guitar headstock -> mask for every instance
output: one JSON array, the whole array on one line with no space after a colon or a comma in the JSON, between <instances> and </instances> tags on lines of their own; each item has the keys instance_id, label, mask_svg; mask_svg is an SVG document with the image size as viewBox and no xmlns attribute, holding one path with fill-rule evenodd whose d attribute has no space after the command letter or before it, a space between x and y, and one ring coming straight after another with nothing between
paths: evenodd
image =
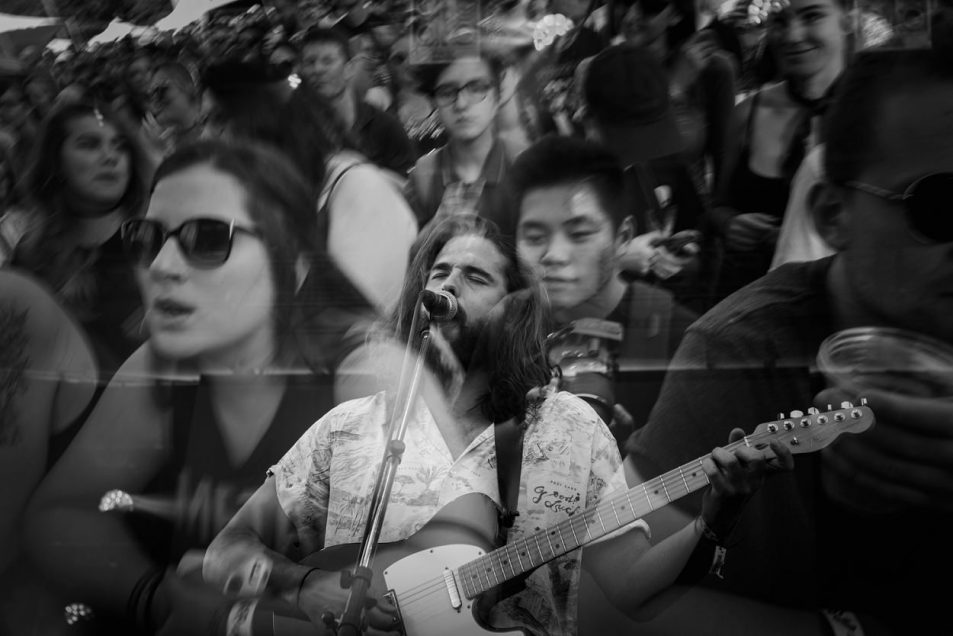
<instances>
[{"instance_id":1,"label":"guitar headstock","mask_svg":"<svg viewBox=\"0 0 953 636\"><path fill-rule=\"evenodd\" d=\"M861 406L855 406L849 402L842 402L839 409L830 409L824 412L812 407L806 413L796 410L791 412L787 418L782 415L776 421L761 423L748 438L750 443L756 437L758 442L766 442L772 439L782 440L793 454L813 452L829 445L842 433L862 433L875 423L873 411L866 404L863 399Z\"/></svg>"}]
</instances>

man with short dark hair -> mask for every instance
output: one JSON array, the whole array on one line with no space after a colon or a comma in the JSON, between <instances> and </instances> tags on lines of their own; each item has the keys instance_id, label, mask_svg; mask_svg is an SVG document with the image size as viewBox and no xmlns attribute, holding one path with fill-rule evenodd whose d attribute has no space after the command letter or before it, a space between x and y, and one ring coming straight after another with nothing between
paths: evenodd
<instances>
[{"instance_id":1,"label":"man with short dark hair","mask_svg":"<svg viewBox=\"0 0 953 636\"><path fill-rule=\"evenodd\" d=\"M345 128L354 134L358 142L360 151L371 161L381 167L389 169L404 178L416 159L412 144L398 119L368 103L351 88L350 81L351 49L347 36L333 29L316 28L306 32L299 46L298 72L305 84L309 86L331 102Z\"/></svg>"},{"instance_id":2,"label":"man with short dark hair","mask_svg":"<svg viewBox=\"0 0 953 636\"><path fill-rule=\"evenodd\" d=\"M592 318L620 323L624 333L618 346L620 364L630 377L638 378L639 390L625 390L621 384L616 391L619 401L640 423L645 421L661 383L661 376L688 326L697 315L676 302L669 290L637 280L625 281L621 265L636 231L636 222L630 213L624 172L615 155L597 143L568 137L552 136L539 141L521 154L508 177L517 212L517 242L520 255L537 269L558 325L566 326L580 319Z\"/></svg>"}]
</instances>

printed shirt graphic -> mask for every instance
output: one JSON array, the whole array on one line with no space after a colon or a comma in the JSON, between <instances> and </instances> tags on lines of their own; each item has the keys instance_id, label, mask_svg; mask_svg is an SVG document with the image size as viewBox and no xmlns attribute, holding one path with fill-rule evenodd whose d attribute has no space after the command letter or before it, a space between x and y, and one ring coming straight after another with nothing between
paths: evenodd
<instances>
[{"instance_id":1,"label":"printed shirt graphic","mask_svg":"<svg viewBox=\"0 0 953 636\"><path fill-rule=\"evenodd\" d=\"M274 475L279 503L296 527L306 552L345 543L360 543L366 522L366 511L382 457L386 433L386 401L383 393L341 404L319 420L269 472ZM589 405L567 392L551 395L527 418L518 505L519 515L510 533L510 542L549 527L586 508L596 505L606 494L627 489L615 439ZM405 437L406 451L398 468L380 539L382 543L403 540L421 529L440 509L466 493L482 493L499 504L493 427L486 428L455 461L451 456L429 411L420 405L415 409ZM577 550L536 570L526 581L526 589L496 605L491 618L495 626L521 626L539 634L574 634L576 630L576 599L579 577L580 554ZM618 532L637 526L649 531L641 520Z\"/></svg>"}]
</instances>

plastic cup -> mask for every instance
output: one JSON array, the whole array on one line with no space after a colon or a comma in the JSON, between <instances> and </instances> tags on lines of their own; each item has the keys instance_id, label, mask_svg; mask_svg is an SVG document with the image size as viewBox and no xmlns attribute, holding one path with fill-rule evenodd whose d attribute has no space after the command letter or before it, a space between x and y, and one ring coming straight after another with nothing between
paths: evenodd
<instances>
[{"instance_id":1,"label":"plastic cup","mask_svg":"<svg viewBox=\"0 0 953 636\"><path fill-rule=\"evenodd\" d=\"M857 327L834 333L822 342L817 355L817 366L831 387L841 388L854 398L865 397L865 391L872 390L923 398L953 399L953 347L930 337L900 329L883 327ZM866 512L895 512L899 507L874 493L867 492L856 483L843 478L829 468L829 458L837 453L838 441L822 451L822 483L829 497L842 505ZM878 420L876 426L903 426L903 422Z\"/></svg>"},{"instance_id":2,"label":"plastic cup","mask_svg":"<svg viewBox=\"0 0 953 636\"><path fill-rule=\"evenodd\" d=\"M953 398L953 347L929 337L895 328L877 327L858 327L837 332L823 341L817 356L818 368L831 385L859 395L867 388L918 397Z\"/></svg>"}]
</instances>

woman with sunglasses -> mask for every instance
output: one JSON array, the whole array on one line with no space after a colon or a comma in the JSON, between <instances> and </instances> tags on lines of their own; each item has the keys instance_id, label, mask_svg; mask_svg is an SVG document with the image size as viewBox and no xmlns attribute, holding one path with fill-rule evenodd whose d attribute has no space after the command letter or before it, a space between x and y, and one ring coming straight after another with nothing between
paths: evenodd
<instances>
[{"instance_id":1,"label":"woman with sunglasses","mask_svg":"<svg viewBox=\"0 0 953 636\"><path fill-rule=\"evenodd\" d=\"M178 150L159 167L146 217L125 222L121 234L133 261L145 304L149 339L119 370L79 434L36 493L27 522L33 557L67 601L85 602L100 619L94 633L205 633L214 611L229 604L221 590L208 590L165 569L193 549L202 550L257 485L266 470L333 402L331 379L336 357L332 349L314 350L316 341L342 346L352 325L333 320L368 306L315 243L315 219L308 187L291 165L276 152L245 143L205 142ZM105 493L117 489L134 497L113 496L106 504L133 511L104 513L97 510Z\"/></svg>"},{"instance_id":2,"label":"woman with sunglasses","mask_svg":"<svg viewBox=\"0 0 953 636\"><path fill-rule=\"evenodd\" d=\"M142 307L132 270L122 251L119 229L123 221L141 214L153 168L133 134L115 114L106 107L88 101L61 105L52 112L41 128L26 177L25 190L34 209L30 227L16 245L11 264L34 274L50 287L89 336L100 368L100 380L106 382L118 366L143 342Z\"/></svg>"}]
</instances>

